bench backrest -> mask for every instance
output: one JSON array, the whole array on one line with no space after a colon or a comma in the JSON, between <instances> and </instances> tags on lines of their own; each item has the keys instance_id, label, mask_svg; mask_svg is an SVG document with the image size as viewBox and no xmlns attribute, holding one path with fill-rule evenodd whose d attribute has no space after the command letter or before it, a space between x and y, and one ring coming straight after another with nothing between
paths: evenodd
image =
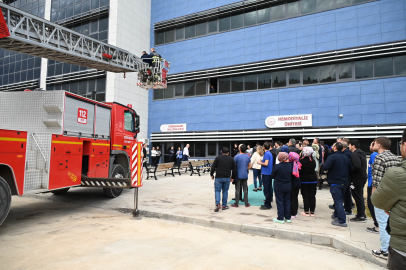
<instances>
[{"instance_id":1,"label":"bench backrest","mask_svg":"<svg viewBox=\"0 0 406 270\"><path fill-rule=\"evenodd\" d=\"M191 164L193 167L204 166L208 163L207 162L203 160L199 160L201 161L192 161Z\"/></svg>"},{"instance_id":2,"label":"bench backrest","mask_svg":"<svg viewBox=\"0 0 406 270\"><path fill-rule=\"evenodd\" d=\"M214 160L208 160L208 164L212 165L214 162Z\"/></svg>"},{"instance_id":3,"label":"bench backrest","mask_svg":"<svg viewBox=\"0 0 406 270\"><path fill-rule=\"evenodd\" d=\"M157 170L157 171L170 169L172 168L174 163L172 162L168 163L162 163L158 165Z\"/></svg>"},{"instance_id":4,"label":"bench backrest","mask_svg":"<svg viewBox=\"0 0 406 270\"><path fill-rule=\"evenodd\" d=\"M185 168L189 167L189 163L191 162L187 161L182 161L179 167L180 168Z\"/></svg>"}]
</instances>

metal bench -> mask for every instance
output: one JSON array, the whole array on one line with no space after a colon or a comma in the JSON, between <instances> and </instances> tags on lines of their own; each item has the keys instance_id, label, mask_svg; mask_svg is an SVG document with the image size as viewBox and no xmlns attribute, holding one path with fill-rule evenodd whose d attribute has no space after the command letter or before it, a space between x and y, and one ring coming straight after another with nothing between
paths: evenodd
<instances>
[{"instance_id":1,"label":"metal bench","mask_svg":"<svg viewBox=\"0 0 406 270\"><path fill-rule=\"evenodd\" d=\"M197 175L201 176L200 173L201 169L202 170L204 174L205 170L204 166L208 165L207 164L206 160L201 160L199 161L194 161L190 162L191 176L194 174L199 174Z\"/></svg>"},{"instance_id":2,"label":"metal bench","mask_svg":"<svg viewBox=\"0 0 406 270\"><path fill-rule=\"evenodd\" d=\"M190 161L182 161L179 165L178 167L178 165L174 165L174 169L177 169L178 170L178 174L181 175L180 171L184 169L185 169L185 174L189 169L190 171Z\"/></svg>"},{"instance_id":3,"label":"metal bench","mask_svg":"<svg viewBox=\"0 0 406 270\"><path fill-rule=\"evenodd\" d=\"M204 172L210 172L212 164L213 164L214 160L206 160L207 164L206 162L206 168L205 166Z\"/></svg>"},{"instance_id":4,"label":"metal bench","mask_svg":"<svg viewBox=\"0 0 406 270\"><path fill-rule=\"evenodd\" d=\"M158 180L156 176L156 173L163 172L165 172L165 176L168 174L174 176L174 172L173 171L174 167L173 166L173 162L169 162L171 163L162 163L157 166L153 167L147 167L147 181L149 178L151 173L154 176L150 176L155 178L155 180ZM171 172L168 172L169 171Z\"/></svg>"}]
</instances>

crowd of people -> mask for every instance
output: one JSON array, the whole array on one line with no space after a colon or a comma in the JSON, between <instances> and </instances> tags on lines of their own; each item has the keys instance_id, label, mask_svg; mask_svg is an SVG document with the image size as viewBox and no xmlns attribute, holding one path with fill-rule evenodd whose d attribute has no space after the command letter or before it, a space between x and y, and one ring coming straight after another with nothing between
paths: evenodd
<instances>
[{"instance_id":1,"label":"crowd of people","mask_svg":"<svg viewBox=\"0 0 406 270\"><path fill-rule=\"evenodd\" d=\"M317 188L322 189L325 174L333 202L329 207L333 210L331 224L335 226L348 227L346 215L353 215L352 208L356 207L355 217L351 218L349 222L367 222L364 194L364 189L367 183L367 205L374 222L374 227L366 228L367 232L379 234L381 245L379 250L372 250L373 255L386 259L389 257L388 265L390 269L406 269L406 129L404 130L400 146L403 162L390 151L391 139L384 137L376 138L370 145L371 156L368 163L366 153L360 149L360 143L357 139L340 138L330 147L318 138L314 139L310 145L310 140L304 140L297 143L295 139L291 139L285 145L278 141L274 143L266 142L262 145L256 145L253 149L243 144L235 145L232 152L234 158L230 156L230 150L226 147L221 148L221 155L214 160L210 174L214 181L215 193L215 212L228 209L227 202L230 183L235 184L235 201L231 206L235 208L239 207L239 201L244 201L245 207L250 207L247 181L251 168L253 173L254 192L262 191L264 196L264 203L260 206L261 210L271 210L274 197L276 202L277 210L277 217L273 218L274 223L289 223L298 216L299 203L299 194L301 192L304 210L299 215L306 217L316 217L316 198Z\"/></svg>"}]
</instances>

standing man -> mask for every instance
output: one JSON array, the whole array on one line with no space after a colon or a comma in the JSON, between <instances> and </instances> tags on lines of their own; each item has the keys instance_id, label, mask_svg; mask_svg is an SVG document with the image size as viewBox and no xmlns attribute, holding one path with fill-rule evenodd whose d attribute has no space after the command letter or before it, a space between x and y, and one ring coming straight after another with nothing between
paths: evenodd
<instances>
[{"instance_id":1,"label":"standing man","mask_svg":"<svg viewBox=\"0 0 406 270\"><path fill-rule=\"evenodd\" d=\"M289 152L294 152L298 154L300 154L300 150L296 147L296 140L292 138L292 139L289 140L288 145Z\"/></svg>"},{"instance_id":2,"label":"standing man","mask_svg":"<svg viewBox=\"0 0 406 270\"><path fill-rule=\"evenodd\" d=\"M371 200L372 190L372 166L376 157L378 154L375 149L375 139L370 145L370 151L371 153L370 158L368 164L368 178L367 199L367 205L374 222L374 227L368 228L365 230L368 232L379 234L379 227L378 223L376 219L374 207Z\"/></svg>"},{"instance_id":3,"label":"standing man","mask_svg":"<svg viewBox=\"0 0 406 270\"><path fill-rule=\"evenodd\" d=\"M282 144L283 146L282 142L278 141L275 142L276 154L278 155L281 150Z\"/></svg>"},{"instance_id":4,"label":"standing man","mask_svg":"<svg viewBox=\"0 0 406 270\"><path fill-rule=\"evenodd\" d=\"M151 66L151 58L150 60L151 56L150 55L145 52L147 51L143 51L141 57L141 58L143 62L149 64L147 65Z\"/></svg>"},{"instance_id":5,"label":"standing man","mask_svg":"<svg viewBox=\"0 0 406 270\"><path fill-rule=\"evenodd\" d=\"M169 162L174 162L175 160L175 154L174 147L171 147L169 151Z\"/></svg>"},{"instance_id":6,"label":"standing man","mask_svg":"<svg viewBox=\"0 0 406 270\"><path fill-rule=\"evenodd\" d=\"M160 62L163 60L160 54L158 54L155 50L155 48L151 48L150 58L152 58L152 66L155 67L159 67Z\"/></svg>"},{"instance_id":7,"label":"standing man","mask_svg":"<svg viewBox=\"0 0 406 270\"><path fill-rule=\"evenodd\" d=\"M357 210L357 215L353 218L349 220L352 222L366 222L365 208L364 195L364 189L367 179L367 175L366 171L367 169L366 154L360 149L360 143L357 139L352 139L349 144L349 149L352 153L351 158L351 163L353 167L352 171L349 172L349 178L353 188L352 193L352 197L354 198Z\"/></svg>"},{"instance_id":8,"label":"standing man","mask_svg":"<svg viewBox=\"0 0 406 270\"><path fill-rule=\"evenodd\" d=\"M373 193L371 199L373 204L387 214L389 218L390 234L389 253L388 266L390 270L406 269L406 211L405 213L406 205L406 128L403 133L400 145L400 150L403 160L396 166L392 166L388 168L376 190ZM380 154L375 158L374 168Z\"/></svg>"},{"instance_id":9,"label":"standing man","mask_svg":"<svg viewBox=\"0 0 406 270\"><path fill-rule=\"evenodd\" d=\"M269 151L271 152L273 159L272 165L275 166L276 161L277 157L277 151L276 149L272 147L272 143L270 143L270 147Z\"/></svg>"},{"instance_id":10,"label":"standing man","mask_svg":"<svg viewBox=\"0 0 406 270\"><path fill-rule=\"evenodd\" d=\"M261 165L262 177L263 184L264 188L265 202L260 208L262 210L268 210L272 208L271 202L273 201L273 191L271 175L272 174L273 166L274 163L272 154L269 150L270 148L270 144L271 143L268 142L264 143L264 145L265 153L262 161L258 161L257 163Z\"/></svg>"},{"instance_id":11,"label":"standing man","mask_svg":"<svg viewBox=\"0 0 406 270\"><path fill-rule=\"evenodd\" d=\"M189 149L190 145L188 143L183 150L182 157L182 161L188 161L189 156L190 157L189 153Z\"/></svg>"},{"instance_id":12,"label":"standing man","mask_svg":"<svg viewBox=\"0 0 406 270\"><path fill-rule=\"evenodd\" d=\"M230 186L230 182L234 182L236 171L236 166L235 162L233 158L229 156L229 151L228 147L223 147L221 151L223 153L216 157L211 167L210 175L212 180L214 180L214 173L216 173L214 185L215 189L215 200L216 206L213 212L218 212L220 208L220 196L222 191L222 210L228 209L227 203L229 186Z\"/></svg>"},{"instance_id":13,"label":"standing man","mask_svg":"<svg viewBox=\"0 0 406 270\"><path fill-rule=\"evenodd\" d=\"M249 207L250 205L248 202L248 188L247 184L248 176L248 170L251 169L251 160L249 156L245 154L245 153L247 149L245 145L241 144L239 148L240 154L235 156L234 158L236 166L237 174L237 181L235 185L235 203L230 206L234 207L238 207L240 195L240 187L241 185L244 193L244 197L245 207Z\"/></svg>"},{"instance_id":14,"label":"standing man","mask_svg":"<svg viewBox=\"0 0 406 270\"><path fill-rule=\"evenodd\" d=\"M343 200L345 189L348 185L348 176L349 172L352 167L349 159L343 155L342 151L343 147L342 143L337 142L335 147L338 152L333 155L331 155L325 164L325 170L328 170L328 182L330 185L330 190L334 203L335 210L332 216L333 222L332 220L331 224L336 226L347 227L346 216L343 205Z\"/></svg>"},{"instance_id":15,"label":"standing man","mask_svg":"<svg viewBox=\"0 0 406 270\"><path fill-rule=\"evenodd\" d=\"M383 209L377 207L373 197L374 192L379 186L385 173L389 168L394 167L398 165L399 161L398 157L390 152L391 140L385 137L378 137L375 142L375 148L378 153L373 164L372 169L372 197L371 195L372 202L375 206L375 215L379 226L379 230L381 245L380 250L372 250L373 255L386 259L388 258L388 250L389 246L390 236L386 231L387 223L389 217ZM390 185L397 191L398 187Z\"/></svg>"},{"instance_id":16,"label":"standing man","mask_svg":"<svg viewBox=\"0 0 406 270\"><path fill-rule=\"evenodd\" d=\"M239 150L238 146L235 142L232 154L232 157L235 157L237 154L238 156Z\"/></svg>"},{"instance_id":17,"label":"standing man","mask_svg":"<svg viewBox=\"0 0 406 270\"><path fill-rule=\"evenodd\" d=\"M157 146L156 151L156 165L158 165L160 161L161 154L162 154L159 146Z\"/></svg>"}]
</instances>

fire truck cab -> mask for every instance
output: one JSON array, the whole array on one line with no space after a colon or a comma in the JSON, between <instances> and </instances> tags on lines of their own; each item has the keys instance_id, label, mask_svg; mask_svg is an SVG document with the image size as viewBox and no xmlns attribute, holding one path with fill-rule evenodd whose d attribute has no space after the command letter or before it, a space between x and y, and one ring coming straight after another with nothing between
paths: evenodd
<instances>
[{"instance_id":1,"label":"fire truck cab","mask_svg":"<svg viewBox=\"0 0 406 270\"><path fill-rule=\"evenodd\" d=\"M118 103L104 103L85 98L65 91L32 91L30 92L0 92L0 224L4 221L10 208L12 195L18 195L47 192L58 194L66 193L71 187L97 187L102 188L105 195L113 198L119 196L124 188L132 188L131 181L131 147L134 143L139 132L140 118L130 105L126 106Z\"/></svg>"}]
</instances>

